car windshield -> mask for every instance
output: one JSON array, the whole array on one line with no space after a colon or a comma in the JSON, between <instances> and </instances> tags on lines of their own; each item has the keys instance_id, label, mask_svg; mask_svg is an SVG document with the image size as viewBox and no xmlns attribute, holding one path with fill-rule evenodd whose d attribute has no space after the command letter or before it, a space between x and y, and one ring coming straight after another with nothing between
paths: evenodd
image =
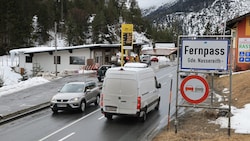
<instances>
[{"instance_id":1,"label":"car windshield","mask_svg":"<svg viewBox=\"0 0 250 141\"><path fill-rule=\"evenodd\" d=\"M64 85L62 89L59 91L62 93L76 93L83 92L84 88L84 84L67 84L65 85Z\"/></svg>"},{"instance_id":2,"label":"car windshield","mask_svg":"<svg viewBox=\"0 0 250 141\"><path fill-rule=\"evenodd\" d=\"M110 66L103 66L99 69L104 70L106 70L112 67Z\"/></svg>"}]
</instances>

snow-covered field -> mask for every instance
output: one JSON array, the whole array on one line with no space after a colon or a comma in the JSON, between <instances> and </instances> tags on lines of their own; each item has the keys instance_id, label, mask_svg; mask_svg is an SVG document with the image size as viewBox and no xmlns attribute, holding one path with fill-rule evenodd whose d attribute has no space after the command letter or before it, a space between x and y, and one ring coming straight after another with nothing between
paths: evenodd
<instances>
[{"instance_id":1,"label":"snow-covered field","mask_svg":"<svg viewBox=\"0 0 250 141\"><path fill-rule=\"evenodd\" d=\"M23 77L21 75L13 71L10 66L11 66L10 57L11 56L0 56L0 78L3 80L4 84L3 84L4 86L0 88L0 97L3 95L10 94L16 91L17 91L28 88L33 86L38 85L49 82L50 81L42 77L37 77L31 78L25 81L21 81L19 80ZM14 63L17 63L17 61L14 61Z\"/></svg>"}]
</instances>

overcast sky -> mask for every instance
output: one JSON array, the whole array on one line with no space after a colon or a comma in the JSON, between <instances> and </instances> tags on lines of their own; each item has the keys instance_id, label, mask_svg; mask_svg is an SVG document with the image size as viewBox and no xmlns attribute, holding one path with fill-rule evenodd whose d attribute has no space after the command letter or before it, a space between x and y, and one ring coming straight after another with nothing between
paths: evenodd
<instances>
[{"instance_id":1,"label":"overcast sky","mask_svg":"<svg viewBox=\"0 0 250 141\"><path fill-rule=\"evenodd\" d=\"M153 6L159 6L169 2L173 1L175 0L137 0L140 8L147 8Z\"/></svg>"}]
</instances>

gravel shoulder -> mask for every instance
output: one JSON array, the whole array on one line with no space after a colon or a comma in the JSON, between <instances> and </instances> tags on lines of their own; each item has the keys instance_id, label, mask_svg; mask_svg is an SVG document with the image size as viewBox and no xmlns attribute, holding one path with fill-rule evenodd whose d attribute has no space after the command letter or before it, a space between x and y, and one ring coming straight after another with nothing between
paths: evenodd
<instances>
[{"instance_id":1,"label":"gravel shoulder","mask_svg":"<svg viewBox=\"0 0 250 141\"><path fill-rule=\"evenodd\" d=\"M178 128L177 133L175 133L174 118L169 127L164 127L157 136L153 138L153 141L219 141L250 141L250 134L236 134L232 128L229 137L229 130L227 129L220 128L220 125L213 124L208 121L215 121L218 116L218 110L208 109L202 109L198 111L196 109L188 108L184 115L181 115L178 119L178 125L177 123ZM246 104L250 103L250 86L249 88L250 82L249 80L250 76L250 70L249 72L234 74L232 77L232 106L238 108L242 108ZM218 105L222 104L227 104L228 95L222 92L225 88L229 88L229 76L223 77L215 77L214 84L215 92L223 97L224 101L214 103ZM210 79L208 76L208 81Z\"/></svg>"}]
</instances>

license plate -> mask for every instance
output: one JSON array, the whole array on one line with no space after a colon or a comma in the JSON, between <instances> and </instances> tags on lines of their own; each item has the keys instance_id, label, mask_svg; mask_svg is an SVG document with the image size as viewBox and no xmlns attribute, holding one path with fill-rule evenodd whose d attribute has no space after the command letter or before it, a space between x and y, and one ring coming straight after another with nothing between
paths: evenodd
<instances>
[{"instance_id":1,"label":"license plate","mask_svg":"<svg viewBox=\"0 0 250 141\"><path fill-rule=\"evenodd\" d=\"M57 104L57 107L67 107L67 104Z\"/></svg>"},{"instance_id":2,"label":"license plate","mask_svg":"<svg viewBox=\"0 0 250 141\"><path fill-rule=\"evenodd\" d=\"M107 106L105 107L106 111L116 111L117 109L117 107Z\"/></svg>"}]
</instances>

